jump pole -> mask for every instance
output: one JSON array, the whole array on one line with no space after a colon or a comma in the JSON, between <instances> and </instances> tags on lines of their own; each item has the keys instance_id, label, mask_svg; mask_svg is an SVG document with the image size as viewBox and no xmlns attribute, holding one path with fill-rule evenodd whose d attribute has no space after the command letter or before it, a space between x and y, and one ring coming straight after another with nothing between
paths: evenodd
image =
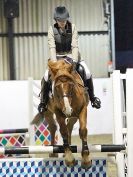
<instances>
[{"instance_id":1,"label":"jump pole","mask_svg":"<svg viewBox=\"0 0 133 177\"><path fill-rule=\"evenodd\" d=\"M64 147L61 145L57 145L53 146L30 146L14 147L0 147L0 153L1 155L14 154L38 154L55 153L64 153ZM92 152L125 152L126 149L124 145L89 145L89 151ZM70 146L73 153L78 153L82 152L82 147L76 146Z\"/></svg>"},{"instance_id":2,"label":"jump pole","mask_svg":"<svg viewBox=\"0 0 133 177\"><path fill-rule=\"evenodd\" d=\"M8 134L19 133L23 134L21 133L27 133L28 131L28 129L26 128L22 128L24 129L4 129L0 130L0 134Z\"/></svg>"}]
</instances>

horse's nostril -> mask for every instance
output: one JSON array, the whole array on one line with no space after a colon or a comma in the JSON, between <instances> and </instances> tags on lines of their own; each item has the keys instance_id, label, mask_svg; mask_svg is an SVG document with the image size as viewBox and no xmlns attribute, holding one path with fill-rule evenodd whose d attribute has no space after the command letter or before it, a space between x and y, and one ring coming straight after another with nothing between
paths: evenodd
<instances>
[{"instance_id":1,"label":"horse's nostril","mask_svg":"<svg viewBox=\"0 0 133 177\"><path fill-rule=\"evenodd\" d=\"M65 115L65 109L66 108L62 109L62 111Z\"/></svg>"},{"instance_id":2,"label":"horse's nostril","mask_svg":"<svg viewBox=\"0 0 133 177\"><path fill-rule=\"evenodd\" d=\"M67 116L71 116L73 109L71 108L67 109L66 108L62 109L62 112Z\"/></svg>"}]
</instances>

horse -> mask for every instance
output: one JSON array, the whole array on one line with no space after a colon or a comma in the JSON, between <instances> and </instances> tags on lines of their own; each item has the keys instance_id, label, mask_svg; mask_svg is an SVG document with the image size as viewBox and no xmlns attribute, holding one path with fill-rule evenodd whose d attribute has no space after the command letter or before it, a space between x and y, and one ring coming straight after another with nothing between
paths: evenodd
<instances>
[{"instance_id":1,"label":"horse","mask_svg":"<svg viewBox=\"0 0 133 177\"><path fill-rule=\"evenodd\" d=\"M49 130L51 135L51 145L55 145L55 133L57 129L56 122L57 120L59 125L60 131L63 141L65 162L67 166L74 166L75 162L75 159L73 155L70 147L71 143L71 136L74 124L79 120L79 124L80 126L79 131L79 135L82 142L82 149L81 153L82 159L81 166L86 169L91 167L91 161L89 155L89 149L87 143L87 107L89 102L89 98L83 82L80 76L76 71L75 69L75 65L68 63L63 59L61 60L57 60L56 62L51 60L48 61L49 72L51 77L52 83L52 95L49 99L47 110L43 114L49 126ZM36 123L40 114L39 112L35 117L32 123ZM56 120L53 118L53 114L57 115L56 116ZM67 122L66 120L67 117Z\"/></svg>"}]
</instances>

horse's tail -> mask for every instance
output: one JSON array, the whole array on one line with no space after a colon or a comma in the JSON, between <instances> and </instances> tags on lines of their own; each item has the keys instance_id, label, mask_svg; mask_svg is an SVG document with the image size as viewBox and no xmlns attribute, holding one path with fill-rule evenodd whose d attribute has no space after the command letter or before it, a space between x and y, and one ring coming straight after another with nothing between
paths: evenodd
<instances>
[{"instance_id":1,"label":"horse's tail","mask_svg":"<svg viewBox=\"0 0 133 177\"><path fill-rule=\"evenodd\" d=\"M41 121L45 118L44 117L41 113L38 113L31 122L30 124L32 125L35 124L39 124L41 122L43 122Z\"/></svg>"}]
</instances>

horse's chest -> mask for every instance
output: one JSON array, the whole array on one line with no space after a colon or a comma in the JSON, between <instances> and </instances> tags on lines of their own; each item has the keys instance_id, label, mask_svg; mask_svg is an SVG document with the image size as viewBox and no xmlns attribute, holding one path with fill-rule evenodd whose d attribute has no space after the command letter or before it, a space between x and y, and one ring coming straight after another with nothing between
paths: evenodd
<instances>
[{"instance_id":1,"label":"horse's chest","mask_svg":"<svg viewBox=\"0 0 133 177\"><path fill-rule=\"evenodd\" d=\"M73 113L72 111L72 116L78 116L81 111L82 107L81 109L81 106L79 106L76 104L74 105L72 105Z\"/></svg>"}]
</instances>

